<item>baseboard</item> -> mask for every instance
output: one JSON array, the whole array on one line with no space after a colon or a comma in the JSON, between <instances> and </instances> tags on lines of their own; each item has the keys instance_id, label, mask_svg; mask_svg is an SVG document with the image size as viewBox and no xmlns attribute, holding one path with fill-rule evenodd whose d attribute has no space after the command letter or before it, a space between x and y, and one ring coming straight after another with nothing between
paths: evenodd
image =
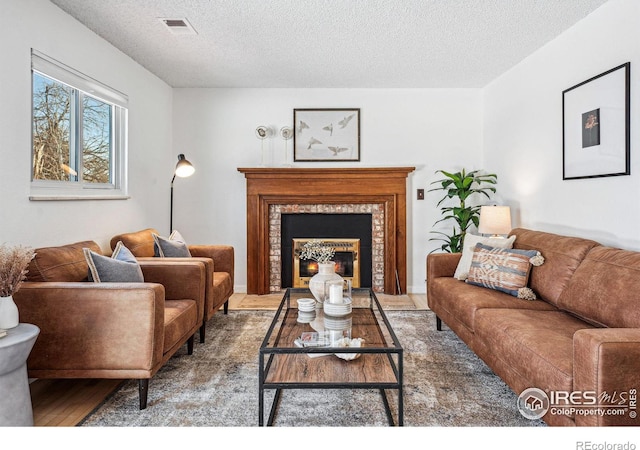
<instances>
[{"instance_id":1,"label":"baseboard","mask_svg":"<svg viewBox=\"0 0 640 450\"><path fill-rule=\"evenodd\" d=\"M426 294L426 287L423 285L419 285L421 286L407 286L407 293L410 294Z\"/></svg>"}]
</instances>

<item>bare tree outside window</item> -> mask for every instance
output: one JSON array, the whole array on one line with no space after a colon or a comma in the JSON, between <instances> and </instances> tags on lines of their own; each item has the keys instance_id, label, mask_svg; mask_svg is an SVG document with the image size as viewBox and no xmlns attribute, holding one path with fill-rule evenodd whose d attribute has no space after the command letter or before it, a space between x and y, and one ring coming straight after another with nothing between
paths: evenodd
<instances>
[{"instance_id":1,"label":"bare tree outside window","mask_svg":"<svg viewBox=\"0 0 640 450\"><path fill-rule=\"evenodd\" d=\"M110 183L111 137L111 106L99 100L85 96L83 100L83 181L93 183Z\"/></svg>"},{"instance_id":2,"label":"bare tree outside window","mask_svg":"<svg viewBox=\"0 0 640 450\"><path fill-rule=\"evenodd\" d=\"M74 181L78 179L73 175L75 162L70 160L71 109L72 89L67 86L50 79L34 73L33 80L33 180Z\"/></svg>"},{"instance_id":3,"label":"bare tree outside window","mask_svg":"<svg viewBox=\"0 0 640 450\"><path fill-rule=\"evenodd\" d=\"M89 96L64 84L34 72L33 77L33 179L37 180L82 182L87 183L111 183L112 105ZM75 130L79 130L77 143L75 137ZM81 141L83 147L77 148Z\"/></svg>"}]
</instances>

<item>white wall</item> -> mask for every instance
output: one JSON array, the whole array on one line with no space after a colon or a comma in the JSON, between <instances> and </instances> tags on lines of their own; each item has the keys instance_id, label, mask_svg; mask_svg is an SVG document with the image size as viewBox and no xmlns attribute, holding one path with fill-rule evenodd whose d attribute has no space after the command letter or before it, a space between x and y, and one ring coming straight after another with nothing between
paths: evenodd
<instances>
[{"instance_id":1,"label":"white wall","mask_svg":"<svg viewBox=\"0 0 640 450\"><path fill-rule=\"evenodd\" d=\"M253 133L258 125L272 126L277 132L282 126L292 126L294 108L361 108L361 161L357 163L296 163L296 166L416 166L408 181L408 259L410 267L407 283L409 292L425 292L425 261L427 253L439 244L429 241L433 224L439 217L435 206L440 195L428 192L424 201L416 201L416 188L429 188L436 169L455 170L462 168L478 168L482 138L482 113L481 94L478 90L358 89L175 89L174 94L174 154L183 153L197 167L195 175L186 179L175 179L174 227L182 233L187 241L195 243L221 243L234 245L236 253L236 291L246 290L246 222L245 177L236 170L240 167L255 167L261 164L261 142ZM266 143L270 153L269 164L284 165L284 141L277 136ZM292 163L292 141L289 141L289 162Z\"/></svg>"},{"instance_id":2,"label":"white wall","mask_svg":"<svg viewBox=\"0 0 640 450\"><path fill-rule=\"evenodd\" d=\"M152 227L168 233L169 211L169 183L178 153L185 153L198 169L193 178L176 180L174 225L193 243L219 242L234 245L236 249L236 289L241 292L246 284L245 179L236 168L256 166L261 164L260 142L253 133L257 125L270 125L277 129L292 122L293 109L308 107L361 107L361 162L348 164L359 166L417 166L408 181L408 256L411 267L408 282L409 292L424 292L425 255L438 244L429 241L433 223L439 218L435 206L437 195L428 193L425 201L415 201L416 188L428 188L436 169L478 168L482 138L482 106L480 90L258 89L173 89L46 0L2 1L4 25L0 30L0 42L12 44L0 46L0 96L4 107L0 111L0 152L4 162L0 182L0 242L18 243L35 247L59 245L86 239L95 240L108 252L109 238L118 233ZM129 200L105 201L29 201L31 105L30 51L32 47L128 95L129 99ZM274 139L268 143L273 165L284 163L283 140Z\"/></svg>"},{"instance_id":3,"label":"white wall","mask_svg":"<svg viewBox=\"0 0 640 450\"><path fill-rule=\"evenodd\" d=\"M640 3L636 0L611 0L556 39L484 88L484 165L500 173L505 203L512 206L515 225L540 230L591 238L604 244L638 250L640 246L637 230L640 219L640 160L638 153L640 89ZM628 61L631 61L631 175L577 180L562 180L562 91Z\"/></svg>"},{"instance_id":4,"label":"white wall","mask_svg":"<svg viewBox=\"0 0 640 450\"><path fill-rule=\"evenodd\" d=\"M35 246L56 245L84 239L95 239L106 251L111 235L151 226L168 233L169 184L177 153L185 153L198 169L190 179L177 179L174 224L191 243L226 243L236 246L236 290L241 291L246 283L245 179L236 169L261 164L260 142L253 133L257 125L291 126L293 108L361 107L362 160L355 166L417 166L408 181L408 224L409 292L424 292L425 256L439 243L429 241L434 222L440 217L435 206L440 193L427 193L426 201L415 200L416 188L429 188L436 169L484 169L498 174L498 200L513 206L514 225L593 238L607 244L640 250L635 228L640 219L637 141L640 124L635 119L639 105L640 3L634 0L612 0L481 90L356 89L173 89L46 0L2 1L4 25L0 29L0 99L0 153L4 162L0 179L0 242L12 242ZM119 201L35 202L28 201L30 165L30 51L32 47L130 95L129 165L131 199ZM562 90L627 61L632 61L631 176L562 181ZM277 138L268 142L272 166L284 163L283 141Z\"/></svg>"},{"instance_id":5,"label":"white wall","mask_svg":"<svg viewBox=\"0 0 640 450\"><path fill-rule=\"evenodd\" d=\"M1 0L3 25L0 29L0 131L0 147L2 166L0 180L0 241L39 247L64 244L84 240L95 240L108 252L110 238L117 233L136 230L147 227L168 227L169 182L175 163L171 145L171 125L172 91L170 87L58 8L47 0ZM128 95L129 99L129 145L130 199L113 201L29 201L31 150L31 90L30 55L31 47Z\"/></svg>"}]
</instances>

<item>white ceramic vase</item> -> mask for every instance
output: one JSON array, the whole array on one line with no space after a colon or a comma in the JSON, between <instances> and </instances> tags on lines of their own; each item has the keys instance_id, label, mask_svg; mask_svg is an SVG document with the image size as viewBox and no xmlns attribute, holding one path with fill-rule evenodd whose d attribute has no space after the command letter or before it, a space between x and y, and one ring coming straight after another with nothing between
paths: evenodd
<instances>
[{"instance_id":1,"label":"white ceramic vase","mask_svg":"<svg viewBox=\"0 0 640 450\"><path fill-rule=\"evenodd\" d=\"M19 323L19 314L18 309L16 305L13 300L12 296L8 296L6 297L0 297L0 329L8 329L15 328Z\"/></svg>"},{"instance_id":2,"label":"white ceramic vase","mask_svg":"<svg viewBox=\"0 0 640 450\"><path fill-rule=\"evenodd\" d=\"M322 308L325 299L328 292L325 294L325 283L328 281L342 281L343 279L339 274L335 273L335 262L331 262L327 263L318 263L318 273L309 279L309 288L316 301L317 308Z\"/></svg>"}]
</instances>

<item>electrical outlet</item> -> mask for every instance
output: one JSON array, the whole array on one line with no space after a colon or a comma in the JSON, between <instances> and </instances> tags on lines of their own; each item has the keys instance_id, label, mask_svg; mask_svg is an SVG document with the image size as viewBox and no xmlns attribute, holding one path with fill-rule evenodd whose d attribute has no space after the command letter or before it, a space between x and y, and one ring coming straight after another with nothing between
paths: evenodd
<instances>
[{"instance_id":1,"label":"electrical outlet","mask_svg":"<svg viewBox=\"0 0 640 450\"><path fill-rule=\"evenodd\" d=\"M424 189L417 189L417 199L420 200L424 200Z\"/></svg>"}]
</instances>

